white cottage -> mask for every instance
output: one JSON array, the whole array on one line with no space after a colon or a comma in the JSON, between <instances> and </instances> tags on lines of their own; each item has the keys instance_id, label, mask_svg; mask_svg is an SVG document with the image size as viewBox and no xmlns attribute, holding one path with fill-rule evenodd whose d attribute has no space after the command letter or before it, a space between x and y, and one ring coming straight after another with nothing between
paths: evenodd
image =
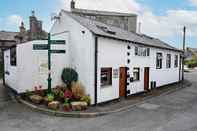
<instances>
[{"instance_id":1,"label":"white cottage","mask_svg":"<svg viewBox=\"0 0 197 131\"><path fill-rule=\"evenodd\" d=\"M149 90L153 88L159 87L170 84L179 82L181 79L181 61L182 51L171 46L157 39L141 34L134 33L96 21L85 18L63 10L60 13L58 18L51 29L52 39L58 39L67 41L65 45L55 45L51 48L58 49L66 49L66 54L52 54L52 87L61 83L61 77L60 77L63 67L72 67L78 72L80 80L86 88L86 92L91 95L92 104L96 104L105 102L124 97ZM21 93L28 89L28 90L33 89L34 86L40 85L47 87L47 52L37 50L33 50L33 45L41 43L46 45L47 41L30 41L32 42L25 43L4 51L5 71L5 83L11 87L19 93ZM16 49L16 60L13 55L12 57L10 52L15 51Z\"/></svg>"}]
</instances>

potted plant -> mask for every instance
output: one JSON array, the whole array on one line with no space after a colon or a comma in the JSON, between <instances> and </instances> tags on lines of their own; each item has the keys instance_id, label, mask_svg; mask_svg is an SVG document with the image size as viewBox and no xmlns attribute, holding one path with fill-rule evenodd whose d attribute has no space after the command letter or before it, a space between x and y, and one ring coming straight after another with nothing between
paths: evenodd
<instances>
[{"instance_id":1,"label":"potted plant","mask_svg":"<svg viewBox=\"0 0 197 131\"><path fill-rule=\"evenodd\" d=\"M54 99L54 95L52 94L46 94L48 95L44 97L44 103L47 107L48 105L48 103L53 101Z\"/></svg>"},{"instance_id":2,"label":"potted plant","mask_svg":"<svg viewBox=\"0 0 197 131\"><path fill-rule=\"evenodd\" d=\"M63 105L63 107L64 111L69 112L67 111L71 111L71 107L68 99L65 99L65 101Z\"/></svg>"}]
</instances>

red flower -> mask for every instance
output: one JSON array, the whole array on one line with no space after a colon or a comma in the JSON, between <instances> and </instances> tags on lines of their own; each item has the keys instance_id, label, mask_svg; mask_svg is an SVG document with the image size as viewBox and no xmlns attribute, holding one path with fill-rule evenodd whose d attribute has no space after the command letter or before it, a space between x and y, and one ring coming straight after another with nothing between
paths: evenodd
<instances>
[{"instance_id":1,"label":"red flower","mask_svg":"<svg viewBox=\"0 0 197 131\"><path fill-rule=\"evenodd\" d=\"M67 90L64 92L64 97L70 99L74 98L73 97L73 95L71 91Z\"/></svg>"}]
</instances>

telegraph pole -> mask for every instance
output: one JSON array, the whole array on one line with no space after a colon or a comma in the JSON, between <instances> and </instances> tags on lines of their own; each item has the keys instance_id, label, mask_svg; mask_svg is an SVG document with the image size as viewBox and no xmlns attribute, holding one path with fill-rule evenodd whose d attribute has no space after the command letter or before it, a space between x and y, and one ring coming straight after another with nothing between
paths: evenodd
<instances>
[{"instance_id":1,"label":"telegraph pole","mask_svg":"<svg viewBox=\"0 0 197 131\"><path fill-rule=\"evenodd\" d=\"M186 36L186 27L184 25L183 32L183 52L182 65L182 80L184 80L184 66L185 54L185 50Z\"/></svg>"}]
</instances>

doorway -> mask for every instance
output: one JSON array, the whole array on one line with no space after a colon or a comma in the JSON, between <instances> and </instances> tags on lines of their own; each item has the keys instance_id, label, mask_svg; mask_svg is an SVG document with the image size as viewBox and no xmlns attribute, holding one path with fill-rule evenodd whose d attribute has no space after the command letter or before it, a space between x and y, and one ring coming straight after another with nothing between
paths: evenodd
<instances>
[{"instance_id":1,"label":"doorway","mask_svg":"<svg viewBox=\"0 0 197 131\"><path fill-rule=\"evenodd\" d=\"M149 78L150 68L149 67L145 67L144 70L144 90L147 91L149 90Z\"/></svg>"},{"instance_id":2,"label":"doorway","mask_svg":"<svg viewBox=\"0 0 197 131\"><path fill-rule=\"evenodd\" d=\"M119 78L119 96L122 97L126 97L126 88L127 76L127 72L126 67L120 67L119 72L120 73Z\"/></svg>"}]
</instances>

